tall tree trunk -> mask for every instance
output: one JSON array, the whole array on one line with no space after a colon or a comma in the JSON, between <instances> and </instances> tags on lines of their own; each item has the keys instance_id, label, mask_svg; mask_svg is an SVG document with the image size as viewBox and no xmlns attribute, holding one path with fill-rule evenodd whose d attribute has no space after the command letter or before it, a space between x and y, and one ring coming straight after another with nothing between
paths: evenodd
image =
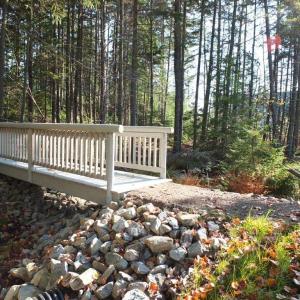
<instances>
[{"instance_id":1,"label":"tall tree trunk","mask_svg":"<svg viewBox=\"0 0 300 300\"><path fill-rule=\"evenodd\" d=\"M122 117L123 107L123 9L124 3L123 5L123 0L119 0L119 29L118 50L118 84L117 93L118 97L117 108L117 115L118 123L122 125L123 115Z\"/></svg>"},{"instance_id":2,"label":"tall tree trunk","mask_svg":"<svg viewBox=\"0 0 300 300\"><path fill-rule=\"evenodd\" d=\"M106 111L107 105L106 100L105 79L105 1L103 0L101 3L101 30L100 51L100 105L99 120L100 124L104 124L106 119Z\"/></svg>"},{"instance_id":3,"label":"tall tree trunk","mask_svg":"<svg viewBox=\"0 0 300 300\"><path fill-rule=\"evenodd\" d=\"M248 103L249 109L249 116L250 120L252 118L252 114L253 108L252 109L253 104L254 90L254 61L255 53L256 35L256 17L257 7L256 0L254 1L254 5L253 32L252 46L251 57L250 78L249 89L249 99Z\"/></svg>"},{"instance_id":4,"label":"tall tree trunk","mask_svg":"<svg viewBox=\"0 0 300 300\"><path fill-rule=\"evenodd\" d=\"M65 98L66 104L66 122L69 123L71 122L71 114L70 95L70 1L68 0L67 22L66 27L67 25L67 34L66 32L67 37L65 50L66 56L66 69L65 80L65 84L66 92L65 90L66 100Z\"/></svg>"},{"instance_id":5,"label":"tall tree trunk","mask_svg":"<svg viewBox=\"0 0 300 300\"><path fill-rule=\"evenodd\" d=\"M207 79L206 90L204 99L203 116L201 130L201 141L205 142L207 135L208 112L210 94L211 92L211 85L213 69L213 56L214 46L215 28L216 18L217 4L217 0L215 0L214 3L214 7L212 24L212 28L210 44L210 53L208 70L207 75Z\"/></svg>"},{"instance_id":6,"label":"tall tree trunk","mask_svg":"<svg viewBox=\"0 0 300 300\"><path fill-rule=\"evenodd\" d=\"M6 0L4 0L2 4L2 13L1 28L0 47L0 121L3 121L4 103L4 95L5 97L4 90L4 80L5 60L5 43L6 37L5 39L6 31L6 15L7 7Z\"/></svg>"},{"instance_id":7,"label":"tall tree trunk","mask_svg":"<svg viewBox=\"0 0 300 300\"><path fill-rule=\"evenodd\" d=\"M78 8L78 18L77 39L76 53L75 72L74 88L73 109L73 122L76 123L78 122L78 104L82 104L80 102L81 93L82 69L82 46L83 34L82 30L83 24L83 8L81 3L79 3Z\"/></svg>"},{"instance_id":8,"label":"tall tree trunk","mask_svg":"<svg viewBox=\"0 0 300 300\"><path fill-rule=\"evenodd\" d=\"M196 78L196 85L195 96L194 109L193 130L193 149L196 149L197 145L197 141L198 135L197 137L198 121L198 111L199 91L200 75L201 67L201 63L202 45L203 25L204 19L204 15L205 1L201 1L201 13L199 29L199 33L198 52L197 73Z\"/></svg>"},{"instance_id":9,"label":"tall tree trunk","mask_svg":"<svg viewBox=\"0 0 300 300\"><path fill-rule=\"evenodd\" d=\"M136 126L137 122L137 65L138 61L137 60L137 28L138 6L138 0L133 0L132 13L133 24L132 25L132 49L131 56L132 54L131 63L131 74L130 95L130 117L131 115L130 123L132 126Z\"/></svg>"},{"instance_id":10,"label":"tall tree trunk","mask_svg":"<svg viewBox=\"0 0 300 300\"><path fill-rule=\"evenodd\" d=\"M228 59L228 63L226 68L225 77L225 87L223 111L223 119L222 130L225 135L223 140L225 143L227 139L226 135L228 127L229 108L231 80L231 73L233 62L232 63L232 58L234 46L235 32L237 5L237 0L234 0L231 27L229 46Z\"/></svg>"},{"instance_id":11,"label":"tall tree trunk","mask_svg":"<svg viewBox=\"0 0 300 300\"><path fill-rule=\"evenodd\" d=\"M153 124L154 102L153 91L154 86L153 85L153 25L152 4L152 0L150 0L150 24L149 28L150 42L150 126L154 125Z\"/></svg>"}]
</instances>

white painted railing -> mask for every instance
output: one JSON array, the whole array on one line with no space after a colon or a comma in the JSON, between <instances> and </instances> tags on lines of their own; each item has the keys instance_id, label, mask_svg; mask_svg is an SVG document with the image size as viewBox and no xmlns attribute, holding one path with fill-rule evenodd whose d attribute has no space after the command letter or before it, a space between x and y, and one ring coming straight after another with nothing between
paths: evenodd
<instances>
[{"instance_id":1,"label":"white painted railing","mask_svg":"<svg viewBox=\"0 0 300 300\"><path fill-rule=\"evenodd\" d=\"M120 167L145 171L159 173L161 178L166 178L166 168L167 146L167 134L172 132L172 128L145 126L124 126L124 132L116 134L115 159L115 166Z\"/></svg>"},{"instance_id":2,"label":"white painted railing","mask_svg":"<svg viewBox=\"0 0 300 300\"><path fill-rule=\"evenodd\" d=\"M0 157L28 163L28 181L32 181L32 176L33 166L42 166L47 168L85 176L107 180L107 196L110 201L114 180L114 174L115 166L121 168L142 170L143 171L159 173L161 178L166 178L167 134L172 132L172 128L154 127L130 127L118 125L103 125L24 123L0 123Z\"/></svg>"}]
</instances>

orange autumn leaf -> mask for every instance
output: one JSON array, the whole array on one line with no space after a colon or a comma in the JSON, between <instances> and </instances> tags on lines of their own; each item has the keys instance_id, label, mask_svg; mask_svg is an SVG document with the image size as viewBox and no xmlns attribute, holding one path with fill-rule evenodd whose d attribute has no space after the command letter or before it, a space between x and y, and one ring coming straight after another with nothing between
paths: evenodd
<instances>
[{"instance_id":1,"label":"orange autumn leaf","mask_svg":"<svg viewBox=\"0 0 300 300\"><path fill-rule=\"evenodd\" d=\"M153 282L151 282L148 289L150 293L154 294L158 292L159 289L158 284L157 284Z\"/></svg>"},{"instance_id":2,"label":"orange autumn leaf","mask_svg":"<svg viewBox=\"0 0 300 300\"><path fill-rule=\"evenodd\" d=\"M268 278L266 281L267 286L270 287L275 287L277 283L277 281L273 278Z\"/></svg>"}]
</instances>

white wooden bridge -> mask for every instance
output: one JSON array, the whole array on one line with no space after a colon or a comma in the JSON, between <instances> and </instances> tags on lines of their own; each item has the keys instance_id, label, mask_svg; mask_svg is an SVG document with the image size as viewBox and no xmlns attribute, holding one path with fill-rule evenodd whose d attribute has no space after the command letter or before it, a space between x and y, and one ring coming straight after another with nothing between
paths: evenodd
<instances>
[{"instance_id":1,"label":"white wooden bridge","mask_svg":"<svg viewBox=\"0 0 300 300\"><path fill-rule=\"evenodd\" d=\"M172 128L160 127L148 127L113 125L59 124L40 123L0 123L0 173L39 185L47 187L92 201L103 204L129 191L146 186L158 184L167 181L166 176L167 134L172 132ZM140 173L133 173L136 169ZM151 177L148 173L153 173Z\"/></svg>"}]
</instances>

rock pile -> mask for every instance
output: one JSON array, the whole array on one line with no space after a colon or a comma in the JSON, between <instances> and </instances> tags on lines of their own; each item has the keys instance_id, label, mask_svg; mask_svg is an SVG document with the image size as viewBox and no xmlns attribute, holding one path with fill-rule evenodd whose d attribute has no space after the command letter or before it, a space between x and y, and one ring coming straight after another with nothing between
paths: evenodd
<instances>
[{"instance_id":1,"label":"rock pile","mask_svg":"<svg viewBox=\"0 0 300 300\"><path fill-rule=\"evenodd\" d=\"M58 230L41 235L26 258L20 259L19 264L9 271L10 277L19 279L21 284L14 285L1 293L5 300L16 299L20 300L35 296L40 292L58 287L62 291L71 299L123 299L127 300L140 299L176 299L191 274L194 260L197 256L213 256L219 248L226 245L226 240L220 231L221 225L217 218L205 221L200 215L172 210L163 210L150 203L145 204L132 200L127 200L121 203L111 202L109 206L100 208L87 214L76 213L72 218L63 220L64 225Z\"/></svg>"}]
</instances>

